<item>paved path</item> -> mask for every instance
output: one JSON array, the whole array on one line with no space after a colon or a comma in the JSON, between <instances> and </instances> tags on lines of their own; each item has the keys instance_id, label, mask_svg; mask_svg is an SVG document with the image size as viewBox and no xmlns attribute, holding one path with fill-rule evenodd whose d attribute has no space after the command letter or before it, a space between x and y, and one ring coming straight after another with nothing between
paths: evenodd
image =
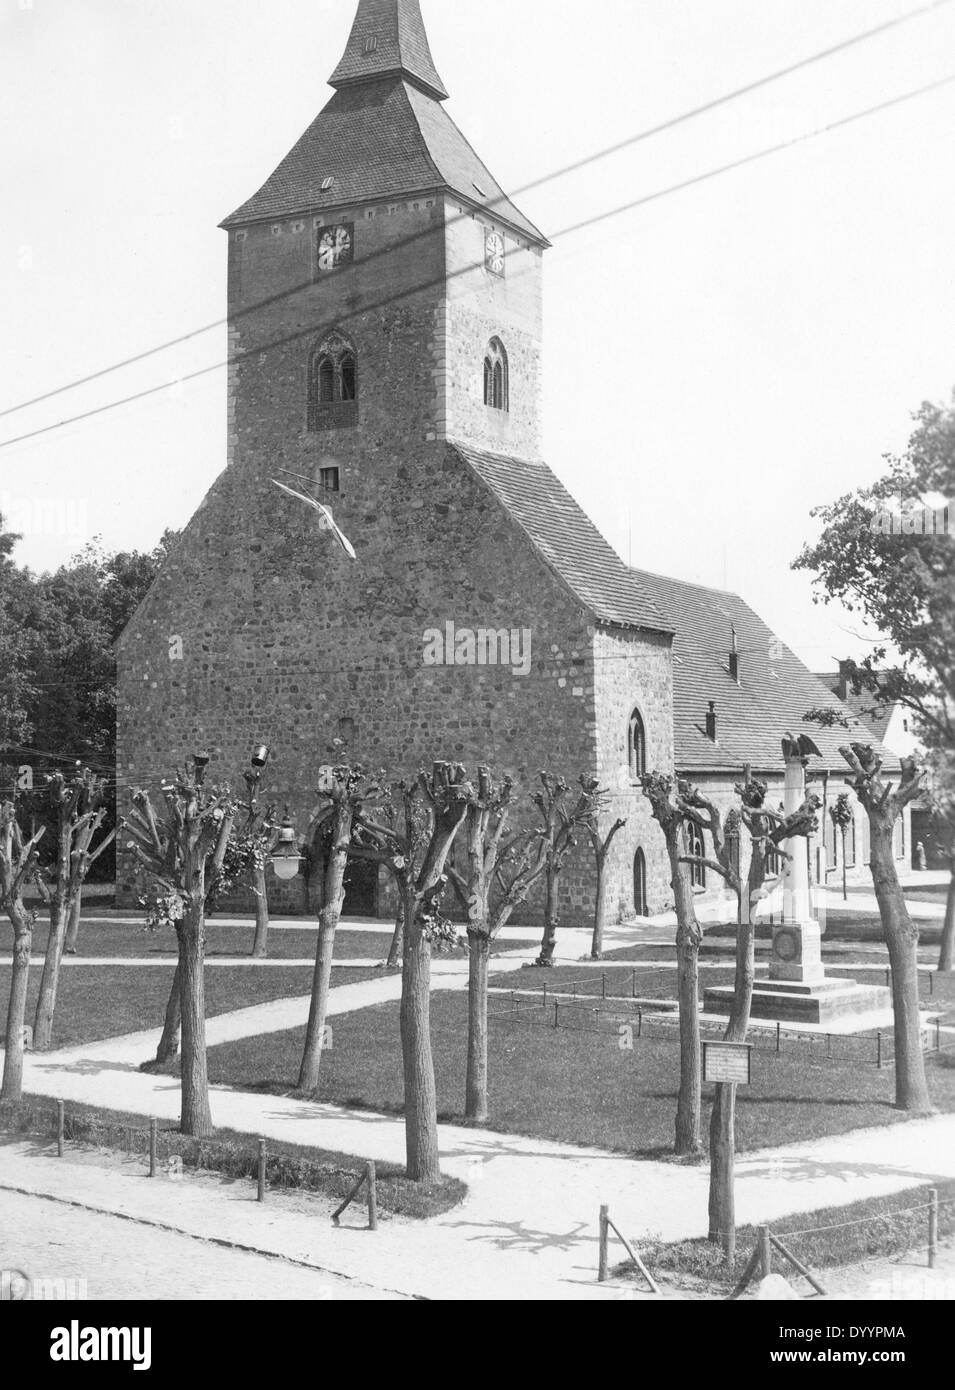
<instances>
[{"instance_id":1,"label":"paved path","mask_svg":"<svg viewBox=\"0 0 955 1390\"><path fill-rule=\"evenodd\" d=\"M281 1258L196 1241L193 1236L152 1226L132 1225L128 1219L79 1206L66 1206L49 1198L5 1191L1 1194L3 1225L3 1260L33 1280L32 1298L66 1297L85 1300L240 1300L254 1302L273 1300L392 1300L402 1296ZM110 1169L102 1170L102 1184L115 1180Z\"/></svg>"}]
</instances>

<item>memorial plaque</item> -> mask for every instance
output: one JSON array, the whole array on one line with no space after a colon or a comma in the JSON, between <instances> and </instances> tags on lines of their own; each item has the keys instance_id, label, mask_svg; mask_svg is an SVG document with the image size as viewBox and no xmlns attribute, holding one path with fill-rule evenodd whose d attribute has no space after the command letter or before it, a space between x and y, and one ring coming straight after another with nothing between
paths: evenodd
<instances>
[{"instance_id":1,"label":"memorial plaque","mask_svg":"<svg viewBox=\"0 0 955 1390\"><path fill-rule=\"evenodd\" d=\"M703 1080L709 1082L751 1084L751 1060L752 1044L703 1041Z\"/></svg>"}]
</instances>

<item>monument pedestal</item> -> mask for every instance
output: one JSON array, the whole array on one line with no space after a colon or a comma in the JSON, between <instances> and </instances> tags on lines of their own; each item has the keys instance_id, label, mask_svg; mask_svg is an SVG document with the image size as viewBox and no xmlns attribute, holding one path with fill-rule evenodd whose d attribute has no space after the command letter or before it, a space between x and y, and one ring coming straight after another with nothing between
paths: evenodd
<instances>
[{"instance_id":1,"label":"monument pedestal","mask_svg":"<svg viewBox=\"0 0 955 1390\"><path fill-rule=\"evenodd\" d=\"M814 1026L826 1031L839 1032L860 1031L892 1022L891 989L858 984L851 980L827 978L821 958L821 933L818 921L809 920L801 922L785 922L774 929L769 978L754 983L751 1010L752 1019ZM704 990L704 1012L729 1015L734 990L728 986L718 986Z\"/></svg>"}]
</instances>

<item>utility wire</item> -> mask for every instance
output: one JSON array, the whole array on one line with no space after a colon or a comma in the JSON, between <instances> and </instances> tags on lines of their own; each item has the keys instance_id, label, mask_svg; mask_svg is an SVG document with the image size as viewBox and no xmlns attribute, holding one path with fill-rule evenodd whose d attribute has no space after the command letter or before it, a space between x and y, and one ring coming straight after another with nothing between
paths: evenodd
<instances>
[{"instance_id":1,"label":"utility wire","mask_svg":"<svg viewBox=\"0 0 955 1390\"><path fill-rule=\"evenodd\" d=\"M951 4L954 0L933 0L928 4L869 29L639 132L603 149L555 169L484 205L485 211L491 211L503 201L508 201L669 131L853 47ZM229 322L229 318L221 318L82 377L0 410L1 418L83 386L224 326ZM232 321L297 292L313 282L308 282L242 310ZM389 254L399 246L408 245L431 232L417 233L374 255Z\"/></svg>"},{"instance_id":2,"label":"utility wire","mask_svg":"<svg viewBox=\"0 0 955 1390\"><path fill-rule=\"evenodd\" d=\"M476 262L449 275L445 274L417 284L399 294L365 304L325 325L312 325L308 328L254 347L183 375L170 382L164 382L0 442L0 450L37 438L135 402L149 398L166 390L201 378L211 373L305 338L315 337L331 327L399 302L473 271L480 263ZM866 118L896 107L955 83L955 72L945 77L881 102L809 132L748 155L561 229L554 239L569 236L776 154L813 140Z\"/></svg>"}]
</instances>

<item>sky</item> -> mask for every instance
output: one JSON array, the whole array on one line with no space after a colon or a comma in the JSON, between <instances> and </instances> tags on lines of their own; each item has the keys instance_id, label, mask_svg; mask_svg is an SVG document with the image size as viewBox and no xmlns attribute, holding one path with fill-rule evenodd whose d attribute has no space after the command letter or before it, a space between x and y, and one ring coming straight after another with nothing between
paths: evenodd
<instances>
[{"instance_id":1,"label":"sky","mask_svg":"<svg viewBox=\"0 0 955 1390\"><path fill-rule=\"evenodd\" d=\"M545 458L623 557L638 567L738 591L813 670L866 651L870 638L851 614L812 605L810 578L789 565L816 527L809 510L877 477L885 454L903 450L920 402L949 400L955 383L955 150L955 84L561 238L556 232L955 73L955 4L948 0L918 18L693 121L515 195L524 212L555 241L545 260ZM343 52L357 0L0 0L0 357L0 442L157 385L159 393L0 450L0 508L24 534L17 558L37 569L56 567L96 535L109 548L151 548L166 527L182 528L225 463L225 371L180 384L182 375L225 359L226 237L217 224L256 190L332 94L325 82ZM508 192L894 17L925 8L928 0L682 0L421 0L436 65L452 97L447 109ZM195 329L190 342L21 411L20 403Z\"/></svg>"}]
</instances>

